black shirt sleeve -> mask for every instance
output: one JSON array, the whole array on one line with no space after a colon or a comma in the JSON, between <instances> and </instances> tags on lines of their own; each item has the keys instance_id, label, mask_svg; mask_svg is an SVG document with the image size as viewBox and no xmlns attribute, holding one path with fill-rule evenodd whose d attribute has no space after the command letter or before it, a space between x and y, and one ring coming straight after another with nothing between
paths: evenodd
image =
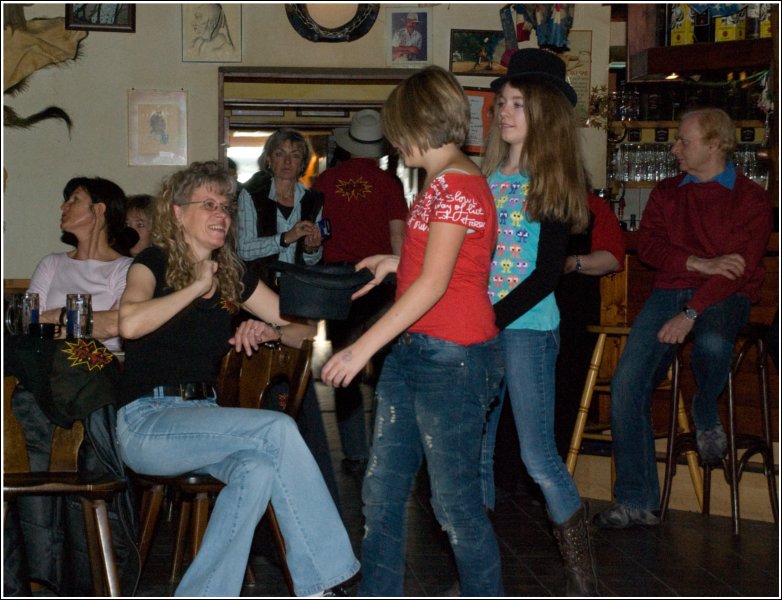
<instances>
[{"instance_id":1,"label":"black shirt sleeve","mask_svg":"<svg viewBox=\"0 0 782 600\"><path fill-rule=\"evenodd\" d=\"M555 289L563 270L569 234L569 226L563 222L544 220L541 225L537 257L534 271L505 297L494 305L496 324L499 329L504 329L536 305Z\"/></svg>"}]
</instances>

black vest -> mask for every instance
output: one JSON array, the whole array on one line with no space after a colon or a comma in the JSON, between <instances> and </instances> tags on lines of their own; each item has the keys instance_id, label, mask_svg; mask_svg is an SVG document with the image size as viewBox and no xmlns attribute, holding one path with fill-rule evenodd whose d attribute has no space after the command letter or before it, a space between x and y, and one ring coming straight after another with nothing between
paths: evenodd
<instances>
[{"instance_id":1,"label":"black vest","mask_svg":"<svg viewBox=\"0 0 782 600\"><path fill-rule=\"evenodd\" d=\"M277 202L269 197L272 179L271 175L267 172L259 171L250 178L243 188L250 194L257 214L257 237L271 236L280 233L277 229L277 215L278 207ZM301 219L315 223L319 212L323 205L323 194L311 189L307 189L301 201ZM280 254L274 254L246 262L247 268L258 275L269 286L276 290L273 273L269 273L268 264L278 260ZM304 264L304 237L296 241L295 264Z\"/></svg>"}]
</instances>

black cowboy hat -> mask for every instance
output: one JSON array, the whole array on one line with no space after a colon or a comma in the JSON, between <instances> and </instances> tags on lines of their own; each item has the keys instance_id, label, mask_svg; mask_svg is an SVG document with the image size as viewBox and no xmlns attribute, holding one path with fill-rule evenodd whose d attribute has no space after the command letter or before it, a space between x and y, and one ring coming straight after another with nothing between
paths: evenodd
<instances>
[{"instance_id":1,"label":"black cowboy hat","mask_svg":"<svg viewBox=\"0 0 782 600\"><path fill-rule=\"evenodd\" d=\"M511 56L506 75L494 80L491 84L491 89L496 93L507 81L537 80L547 82L553 85L563 93L574 107L578 99L575 91L566 79L566 65L556 54L536 48L525 48L517 51Z\"/></svg>"}]
</instances>

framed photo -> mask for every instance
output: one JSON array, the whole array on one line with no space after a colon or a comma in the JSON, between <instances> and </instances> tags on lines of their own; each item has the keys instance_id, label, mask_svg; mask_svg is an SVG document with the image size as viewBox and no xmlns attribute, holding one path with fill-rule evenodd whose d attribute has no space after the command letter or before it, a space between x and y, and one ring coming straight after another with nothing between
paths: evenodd
<instances>
[{"instance_id":1,"label":"framed photo","mask_svg":"<svg viewBox=\"0 0 782 600\"><path fill-rule=\"evenodd\" d=\"M187 92L183 90L177 91L146 91L131 89L128 93L128 120L129 166L172 165L180 166L187 164Z\"/></svg>"},{"instance_id":2,"label":"framed photo","mask_svg":"<svg viewBox=\"0 0 782 600\"><path fill-rule=\"evenodd\" d=\"M386 64L395 67L408 67L417 68L432 64L432 46L433 28L430 8L406 7L408 8L390 7L386 9Z\"/></svg>"},{"instance_id":3,"label":"framed photo","mask_svg":"<svg viewBox=\"0 0 782 600\"><path fill-rule=\"evenodd\" d=\"M489 89L470 87L465 87L464 90L470 105L470 126L467 138L462 148L465 153L469 155L480 155L483 150L485 138L488 133L491 124L492 110L495 94Z\"/></svg>"},{"instance_id":4,"label":"framed photo","mask_svg":"<svg viewBox=\"0 0 782 600\"><path fill-rule=\"evenodd\" d=\"M589 116L589 103L591 87L592 34L590 30L571 30L568 35L569 51L560 55L566 65L566 75L569 82L577 94L578 98L575 110L579 126L584 126Z\"/></svg>"},{"instance_id":5,"label":"framed photo","mask_svg":"<svg viewBox=\"0 0 782 600\"><path fill-rule=\"evenodd\" d=\"M242 62L242 4L182 4L182 60L186 62Z\"/></svg>"},{"instance_id":6,"label":"framed photo","mask_svg":"<svg viewBox=\"0 0 782 600\"><path fill-rule=\"evenodd\" d=\"M494 78L504 75L507 71L506 67L501 65L501 59L506 48L504 31L451 29L449 68L453 74L465 75L489 76Z\"/></svg>"},{"instance_id":7,"label":"framed photo","mask_svg":"<svg viewBox=\"0 0 782 600\"><path fill-rule=\"evenodd\" d=\"M108 31L117 32L135 32L135 18L136 4L83 4L75 3L65 5L66 14L65 19L65 29L74 30Z\"/></svg>"}]
</instances>

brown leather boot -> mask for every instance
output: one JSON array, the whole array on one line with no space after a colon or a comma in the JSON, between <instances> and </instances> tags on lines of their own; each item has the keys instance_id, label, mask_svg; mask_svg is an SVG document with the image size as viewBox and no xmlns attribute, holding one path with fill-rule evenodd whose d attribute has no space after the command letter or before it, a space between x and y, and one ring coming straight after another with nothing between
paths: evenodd
<instances>
[{"instance_id":1,"label":"brown leather boot","mask_svg":"<svg viewBox=\"0 0 782 600\"><path fill-rule=\"evenodd\" d=\"M553 523L553 532L558 544L564 563L567 580L566 592L568 596L598 596L597 578L592 554L588 520L588 506L584 504L565 522L559 525Z\"/></svg>"}]
</instances>

